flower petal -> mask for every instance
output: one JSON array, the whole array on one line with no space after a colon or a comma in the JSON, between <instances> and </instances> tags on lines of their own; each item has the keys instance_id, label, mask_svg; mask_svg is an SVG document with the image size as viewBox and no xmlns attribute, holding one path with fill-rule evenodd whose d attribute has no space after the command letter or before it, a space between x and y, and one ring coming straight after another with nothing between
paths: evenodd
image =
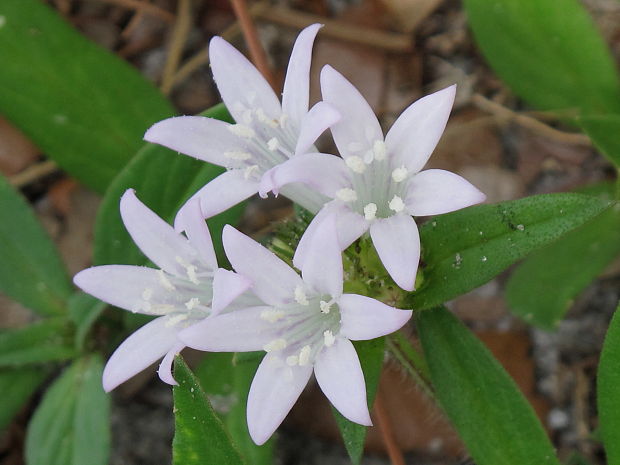
<instances>
[{"instance_id":1,"label":"flower petal","mask_svg":"<svg viewBox=\"0 0 620 465\"><path fill-rule=\"evenodd\" d=\"M172 374L172 365L175 356L179 354L185 346L181 343L177 343L167 352L159 366L158 371L158 375L161 380L170 385L178 385Z\"/></svg>"},{"instance_id":2,"label":"flower petal","mask_svg":"<svg viewBox=\"0 0 620 465\"><path fill-rule=\"evenodd\" d=\"M186 224L188 221L185 216L190 208L188 205L192 199L199 199L202 213L205 218L209 218L230 208L255 194L258 190L258 182L244 178L242 170L231 170L220 175L212 180L191 197L185 205L180 209L175 218L175 222L174 226L177 231L182 231L187 229Z\"/></svg>"},{"instance_id":3,"label":"flower petal","mask_svg":"<svg viewBox=\"0 0 620 465\"><path fill-rule=\"evenodd\" d=\"M335 218L332 216L327 218L318 226L311 239L306 260L304 262L302 269L302 276L305 282L311 285L319 294L328 294L334 298L338 298L342 294L343 284L343 270L341 250L338 242Z\"/></svg>"},{"instance_id":4,"label":"flower petal","mask_svg":"<svg viewBox=\"0 0 620 465\"><path fill-rule=\"evenodd\" d=\"M186 204L186 213L184 217L184 229L189 240L190 245L199 253L204 262L213 270L217 269L217 260L210 232L204 218L200 205L200 200L197 198L192 198Z\"/></svg>"},{"instance_id":5,"label":"flower petal","mask_svg":"<svg viewBox=\"0 0 620 465\"><path fill-rule=\"evenodd\" d=\"M349 175L344 161L339 157L333 155L320 153L310 153L298 155L271 169L262 177L258 193L265 198L268 191L273 191L275 195L279 195L279 189L291 183L304 183L314 190L331 198L335 197L337 191L344 187L350 187Z\"/></svg>"},{"instance_id":6,"label":"flower petal","mask_svg":"<svg viewBox=\"0 0 620 465\"><path fill-rule=\"evenodd\" d=\"M277 336L277 327L260 317L262 313L273 308L268 306L259 306L234 311L207 318L181 331L178 336L180 340L188 346L197 350L217 352L236 352L259 351Z\"/></svg>"},{"instance_id":7,"label":"flower petal","mask_svg":"<svg viewBox=\"0 0 620 465\"><path fill-rule=\"evenodd\" d=\"M168 325L168 317L160 317L146 324L131 335L117 348L108 361L103 371L103 389L108 392L148 367L167 353L177 342L176 334L178 330L175 326Z\"/></svg>"},{"instance_id":8,"label":"flower petal","mask_svg":"<svg viewBox=\"0 0 620 465\"><path fill-rule=\"evenodd\" d=\"M251 287L252 283L249 279L234 272L220 268L215 271L213 283L212 315L217 315L239 296Z\"/></svg>"},{"instance_id":9,"label":"flower petal","mask_svg":"<svg viewBox=\"0 0 620 465\"><path fill-rule=\"evenodd\" d=\"M262 109L268 117L278 119L281 113L281 106L278 98L270 86L257 69L237 50L230 44L220 37L215 37L210 40L209 54L213 75L222 99L230 113L238 123L243 122L243 114L246 108L257 109Z\"/></svg>"},{"instance_id":10,"label":"flower petal","mask_svg":"<svg viewBox=\"0 0 620 465\"><path fill-rule=\"evenodd\" d=\"M412 173L417 173L423 168L436 146L444 130L452 108L456 91L456 84L442 90L426 96L411 104L399 117L394 123L385 138L387 148L393 157L393 168L404 166Z\"/></svg>"},{"instance_id":11,"label":"flower petal","mask_svg":"<svg viewBox=\"0 0 620 465\"><path fill-rule=\"evenodd\" d=\"M330 66L326 64L321 71L321 88L324 101L332 105L341 116L340 121L332 126L331 130L336 144L340 153L345 159L352 155L361 156L367 151L372 149L376 140L383 141L383 133L374 112L358 90L343 76Z\"/></svg>"},{"instance_id":12,"label":"flower petal","mask_svg":"<svg viewBox=\"0 0 620 465\"><path fill-rule=\"evenodd\" d=\"M410 318L412 314L412 310L403 310L392 307L372 298L355 294L343 294L338 302L341 316L341 326L340 333L347 338L351 340L365 340L377 338L391 333L401 328Z\"/></svg>"},{"instance_id":13,"label":"flower petal","mask_svg":"<svg viewBox=\"0 0 620 465\"><path fill-rule=\"evenodd\" d=\"M181 275L185 273L185 269L180 264L177 259L179 257L187 263L193 262L197 255L195 250L190 245L186 238L179 234L168 224L138 200L133 189L128 189L121 198L120 205L120 213L125 226L135 243L148 258L159 267L172 274Z\"/></svg>"},{"instance_id":14,"label":"flower petal","mask_svg":"<svg viewBox=\"0 0 620 465\"><path fill-rule=\"evenodd\" d=\"M331 347L324 348L317 356L314 369L316 380L328 399L343 416L356 423L368 426L373 426L368 409L365 382L359 359L352 343L347 339L339 337Z\"/></svg>"},{"instance_id":15,"label":"flower petal","mask_svg":"<svg viewBox=\"0 0 620 465\"><path fill-rule=\"evenodd\" d=\"M248 396L247 418L249 431L253 440L257 445L261 445L267 441L284 419L300 395L307 383L312 373L312 365L290 367L275 354L267 354L261 363L252 382Z\"/></svg>"},{"instance_id":16,"label":"flower petal","mask_svg":"<svg viewBox=\"0 0 620 465\"><path fill-rule=\"evenodd\" d=\"M167 119L156 123L148 129L144 136L144 140L162 145L171 149L198 159L221 166L227 166L230 162L223 153L243 147L243 142L228 129L229 123L202 116L181 116Z\"/></svg>"},{"instance_id":17,"label":"flower petal","mask_svg":"<svg viewBox=\"0 0 620 465\"><path fill-rule=\"evenodd\" d=\"M228 259L236 272L248 278L253 282L252 291L265 303L276 306L283 305L292 301L295 288L303 283L301 277L290 267L273 253L258 243L229 225L226 225L223 230L223 244Z\"/></svg>"},{"instance_id":18,"label":"flower petal","mask_svg":"<svg viewBox=\"0 0 620 465\"><path fill-rule=\"evenodd\" d=\"M312 49L315 38L322 25L318 24L313 24L302 30L295 41L289 62L284 83L282 97L282 112L285 114L299 127L302 119L308 110L309 92L309 78L312 54Z\"/></svg>"},{"instance_id":19,"label":"flower petal","mask_svg":"<svg viewBox=\"0 0 620 465\"><path fill-rule=\"evenodd\" d=\"M340 113L332 106L325 102L318 102L305 114L301 120L300 126L300 130L295 149L295 154L298 155L306 152L314 143L319 136L328 128L332 126L340 120Z\"/></svg>"},{"instance_id":20,"label":"flower petal","mask_svg":"<svg viewBox=\"0 0 620 465\"><path fill-rule=\"evenodd\" d=\"M414 289L415 281L420 255L420 241L417 226L412 217L406 214L397 214L387 218L378 219L370 226L370 234L376 250L384 266L396 284L405 290L410 291Z\"/></svg>"},{"instance_id":21,"label":"flower petal","mask_svg":"<svg viewBox=\"0 0 620 465\"><path fill-rule=\"evenodd\" d=\"M487 197L474 186L462 177L449 171L434 169L420 172L411 178L407 187L406 205L411 214L417 216L438 215L461 209L484 201Z\"/></svg>"}]
</instances>

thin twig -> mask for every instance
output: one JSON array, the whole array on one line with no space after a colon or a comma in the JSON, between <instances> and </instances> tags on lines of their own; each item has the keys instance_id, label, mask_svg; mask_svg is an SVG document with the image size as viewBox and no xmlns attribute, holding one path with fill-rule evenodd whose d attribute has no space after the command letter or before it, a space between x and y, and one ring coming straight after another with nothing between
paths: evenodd
<instances>
[{"instance_id":1,"label":"thin twig","mask_svg":"<svg viewBox=\"0 0 620 465\"><path fill-rule=\"evenodd\" d=\"M381 389L379 389L376 396L373 410L381 436L385 445L392 465L405 465L404 457L396 441L389 418L389 417L384 405L383 396Z\"/></svg>"},{"instance_id":2,"label":"thin twig","mask_svg":"<svg viewBox=\"0 0 620 465\"><path fill-rule=\"evenodd\" d=\"M123 39L127 39L131 36L142 21L145 15L144 11L136 11L132 17L120 34Z\"/></svg>"},{"instance_id":3,"label":"thin twig","mask_svg":"<svg viewBox=\"0 0 620 465\"><path fill-rule=\"evenodd\" d=\"M472 95L472 102L479 108L508 121L512 121L538 134L557 141L569 144L591 146L591 140L585 135L577 133L570 133L558 130L549 126L541 121L529 116L515 112L512 110L488 99L479 94Z\"/></svg>"},{"instance_id":4,"label":"thin twig","mask_svg":"<svg viewBox=\"0 0 620 465\"><path fill-rule=\"evenodd\" d=\"M266 54L258 37L256 27L248 9L247 4L245 0L230 0L234 11L242 31L249 50L250 56L252 61L256 67L270 84L273 89L277 91L276 86L275 78L269 67Z\"/></svg>"},{"instance_id":5,"label":"thin twig","mask_svg":"<svg viewBox=\"0 0 620 465\"><path fill-rule=\"evenodd\" d=\"M413 50L413 42L411 36L407 34L387 32L353 25L339 20L328 19L322 16L297 11L284 7L271 7L258 12L257 18L265 21L283 25L297 29L301 29L311 24L320 23L324 25L321 31L322 36L329 37L395 52L407 52Z\"/></svg>"},{"instance_id":6,"label":"thin twig","mask_svg":"<svg viewBox=\"0 0 620 465\"><path fill-rule=\"evenodd\" d=\"M113 4L133 10L151 15L157 17L166 22L172 23L176 20L173 14L161 8L156 5L137 0L98 0L96 1Z\"/></svg>"},{"instance_id":7,"label":"thin twig","mask_svg":"<svg viewBox=\"0 0 620 465\"><path fill-rule=\"evenodd\" d=\"M18 188L23 187L33 182L57 171L58 167L54 161L50 160L47 160L30 166L24 170L10 177L9 180L10 184Z\"/></svg>"},{"instance_id":8,"label":"thin twig","mask_svg":"<svg viewBox=\"0 0 620 465\"><path fill-rule=\"evenodd\" d=\"M175 73L178 68L180 61L191 27L191 0L178 0L177 18L172 32L166 60L163 71L161 86L161 90L164 95L169 95L173 85Z\"/></svg>"}]
</instances>

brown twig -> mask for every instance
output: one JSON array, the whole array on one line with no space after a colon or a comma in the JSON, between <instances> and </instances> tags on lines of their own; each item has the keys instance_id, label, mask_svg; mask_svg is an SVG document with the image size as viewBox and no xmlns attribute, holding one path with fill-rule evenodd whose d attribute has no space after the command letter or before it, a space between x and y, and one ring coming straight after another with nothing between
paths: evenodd
<instances>
[{"instance_id":1,"label":"brown twig","mask_svg":"<svg viewBox=\"0 0 620 465\"><path fill-rule=\"evenodd\" d=\"M560 131L528 115L517 113L510 109L488 99L479 94L472 95L472 103L482 110L493 114L505 121L512 121L540 135L563 143L590 146L591 142L587 136L582 134Z\"/></svg>"},{"instance_id":2,"label":"brown twig","mask_svg":"<svg viewBox=\"0 0 620 465\"><path fill-rule=\"evenodd\" d=\"M174 81L175 73L178 68L183 50L185 46L191 27L191 0L179 0L177 12L177 17L169 44L167 56L163 71L161 85L161 90L164 95L168 95L172 89Z\"/></svg>"},{"instance_id":3,"label":"brown twig","mask_svg":"<svg viewBox=\"0 0 620 465\"><path fill-rule=\"evenodd\" d=\"M97 1L116 5L147 14L157 17L166 22L171 23L175 22L175 15L155 5L138 0L97 0Z\"/></svg>"},{"instance_id":4,"label":"brown twig","mask_svg":"<svg viewBox=\"0 0 620 465\"><path fill-rule=\"evenodd\" d=\"M127 39L131 36L142 21L145 15L144 11L137 11L135 13L127 24L123 29L120 34L123 39Z\"/></svg>"},{"instance_id":5,"label":"brown twig","mask_svg":"<svg viewBox=\"0 0 620 465\"><path fill-rule=\"evenodd\" d=\"M71 10L71 0L55 0L54 2L59 12L64 16L68 16Z\"/></svg>"},{"instance_id":6,"label":"brown twig","mask_svg":"<svg viewBox=\"0 0 620 465\"><path fill-rule=\"evenodd\" d=\"M14 175L9 178L9 183L17 188L23 187L31 183L56 171L59 168L53 160L47 160L40 163L37 163Z\"/></svg>"},{"instance_id":7,"label":"brown twig","mask_svg":"<svg viewBox=\"0 0 620 465\"><path fill-rule=\"evenodd\" d=\"M254 22L247 7L246 0L230 0L234 11L242 31L249 50L250 56L252 61L256 67L270 84L273 89L277 91L276 86L275 78L269 67L266 54L260 42Z\"/></svg>"},{"instance_id":8,"label":"brown twig","mask_svg":"<svg viewBox=\"0 0 620 465\"><path fill-rule=\"evenodd\" d=\"M379 388L376 396L373 410L381 436L385 445L392 465L406 465L402 452L397 444L387 412L385 408L381 389Z\"/></svg>"}]
</instances>

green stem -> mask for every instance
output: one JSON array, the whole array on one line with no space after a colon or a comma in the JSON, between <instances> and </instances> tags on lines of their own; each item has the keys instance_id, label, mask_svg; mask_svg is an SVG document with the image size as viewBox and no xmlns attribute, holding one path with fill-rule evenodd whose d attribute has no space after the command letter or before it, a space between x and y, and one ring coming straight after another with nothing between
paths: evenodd
<instances>
[{"instance_id":1,"label":"green stem","mask_svg":"<svg viewBox=\"0 0 620 465\"><path fill-rule=\"evenodd\" d=\"M389 351L401 364L405 369L409 375L429 398L436 400L434 391L430 381L428 366L423 356L410 342L401 332L395 332L386 338L387 342L387 347Z\"/></svg>"}]
</instances>

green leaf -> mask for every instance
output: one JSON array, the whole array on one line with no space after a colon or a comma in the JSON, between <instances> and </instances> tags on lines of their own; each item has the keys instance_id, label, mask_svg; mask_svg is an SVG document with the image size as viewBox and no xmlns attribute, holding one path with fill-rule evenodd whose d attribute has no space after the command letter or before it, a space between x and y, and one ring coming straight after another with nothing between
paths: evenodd
<instances>
[{"instance_id":1,"label":"green leaf","mask_svg":"<svg viewBox=\"0 0 620 465\"><path fill-rule=\"evenodd\" d=\"M26 465L106 465L108 461L110 442L109 420L110 400L103 390L101 383L103 364L99 355L91 355L75 361L53 384L45 394L28 427L25 447Z\"/></svg>"},{"instance_id":2,"label":"green leaf","mask_svg":"<svg viewBox=\"0 0 620 465\"><path fill-rule=\"evenodd\" d=\"M17 369L4 369L0 370L0 391L2 394L2 402L0 402L0 430L4 429L33 393L42 382L47 375L47 371L38 367L26 367Z\"/></svg>"},{"instance_id":3,"label":"green leaf","mask_svg":"<svg viewBox=\"0 0 620 465\"><path fill-rule=\"evenodd\" d=\"M41 226L27 202L10 186L5 178L0 175L0 245L0 290L25 306L43 315L57 315L65 312L66 300L72 292L72 287L57 250Z\"/></svg>"},{"instance_id":4,"label":"green leaf","mask_svg":"<svg viewBox=\"0 0 620 465\"><path fill-rule=\"evenodd\" d=\"M568 194L545 194L497 204L477 206L436 217L422 226L420 230L423 256L423 281L418 292L412 293L405 299L406 305L419 309L426 309L440 304L467 292L483 284L529 253L557 239L569 231L585 223L609 206L610 202L586 195Z\"/></svg>"},{"instance_id":5,"label":"green leaf","mask_svg":"<svg viewBox=\"0 0 620 465\"><path fill-rule=\"evenodd\" d=\"M153 123L174 113L173 109L156 88L127 63L85 38L48 6L37 0L3 0L0 4L0 15L3 19L0 29L0 49L4 62L0 69L0 111L18 126L50 157L69 173L91 188L101 192L141 146L143 133Z\"/></svg>"},{"instance_id":6,"label":"green leaf","mask_svg":"<svg viewBox=\"0 0 620 465\"><path fill-rule=\"evenodd\" d=\"M173 388L175 412L175 434L173 442L173 465L188 465L221 464L232 465L244 463L239 453L233 444L223 424L214 411L205 393L194 375L187 366L180 356L176 356L174 364L174 372L175 378L179 385Z\"/></svg>"},{"instance_id":7,"label":"green leaf","mask_svg":"<svg viewBox=\"0 0 620 465\"><path fill-rule=\"evenodd\" d=\"M107 306L107 304L89 295L82 292L77 292L70 297L69 304L69 316L76 326L75 343L75 347L79 350L83 349L85 339L96 320Z\"/></svg>"},{"instance_id":8,"label":"green leaf","mask_svg":"<svg viewBox=\"0 0 620 465\"><path fill-rule=\"evenodd\" d=\"M599 425L609 465L620 465L620 409L618 405L620 397L620 305L616 311L608 329L602 350L598 372L597 387L597 403L599 418Z\"/></svg>"},{"instance_id":9,"label":"green leaf","mask_svg":"<svg viewBox=\"0 0 620 465\"><path fill-rule=\"evenodd\" d=\"M118 263L138 265L142 265L147 261L128 235L124 227L119 213L119 200L127 188L134 188L140 200L167 221L172 222L177 211L187 199L209 181L223 172L222 168L182 155L157 145L147 143L114 181L106 193L98 214L95 229L94 261L97 265ZM221 230L226 223L236 224L242 212L242 206L237 206L212 218L208 222L216 251L221 250ZM230 117L223 105L216 105L201 115L230 121Z\"/></svg>"},{"instance_id":10,"label":"green leaf","mask_svg":"<svg viewBox=\"0 0 620 465\"><path fill-rule=\"evenodd\" d=\"M620 168L620 137L617 136L620 134L620 115L616 115L598 116L582 117L578 119L579 124L590 138L598 150L605 156L618 168Z\"/></svg>"},{"instance_id":11,"label":"green leaf","mask_svg":"<svg viewBox=\"0 0 620 465\"><path fill-rule=\"evenodd\" d=\"M582 292L597 275L620 254L620 210L612 208L606 210L588 223L570 232L557 241L530 256L514 271L507 285L506 296L512 312L528 322L546 329L553 329L561 320L572 303L573 299Z\"/></svg>"},{"instance_id":12,"label":"green leaf","mask_svg":"<svg viewBox=\"0 0 620 465\"><path fill-rule=\"evenodd\" d=\"M516 94L539 108L556 110L576 107L585 113L620 112L620 82L613 58L588 13L578 0L497 0L490 4L488 0L465 0L465 7L474 36L484 55L501 79L505 81Z\"/></svg>"},{"instance_id":13,"label":"green leaf","mask_svg":"<svg viewBox=\"0 0 620 465\"><path fill-rule=\"evenodd\" d=\"M429 367L437 398L475 461L479 465L528 465L559 464L551 444L534 411L508 374L483 344L443 307L417 313L418 332Z\"/></svg>"},{"instance_id":14,"label":"green leaf","mask_svg":"<svg viewBox=\"0 0 620 465\"><path fill-rule=\"evenodd\" d=\"M72 327L64 317L56 317L39 321L22 328L0 331L0 367L11 367L26 364L63 360L74 357L76 353L73 343L73 334Z\"/></svg>"},{"instance_id":15,"label":"green leaf","mask_svg":"<svg viewBox=\"0 0 620 465\"><path fill-rule=\"evenodd\" d=\"M384 357L385 339L382 337L376 339L365 341L357 341L353 342L359 357L366 383L368 406L372 408L378 387ZM350 421L341 415L336 409L332 407L335 418L343 438L346 449L353 464L359 465L362 457L367 427Z\"/></svg>"}]
</instances>

